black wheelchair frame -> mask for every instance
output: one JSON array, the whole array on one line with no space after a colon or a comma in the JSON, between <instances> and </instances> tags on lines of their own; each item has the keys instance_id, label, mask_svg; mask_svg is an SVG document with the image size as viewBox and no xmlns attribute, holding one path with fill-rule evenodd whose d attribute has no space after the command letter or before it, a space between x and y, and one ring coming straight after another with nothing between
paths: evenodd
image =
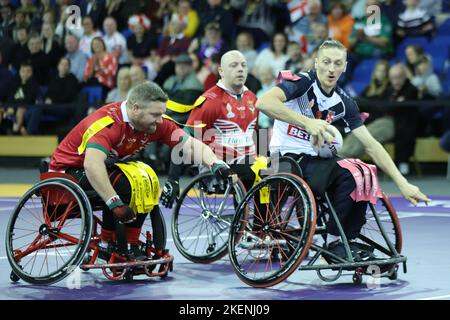
<instances>
[{"instance_id":1,"label":"black wheelchair frame","mask_svg":"<svg viewBox=\"0 0 450 320\"><path fill-rule=\"evenodd\" d=\"M280 157L278 171L267 170L264 179L250 189L237 209L230 234L228 251L233 270L243 282L255 287L269 287L281 282L295 270L315 270L321 280L329 282L335 281L342 275L342 271L354 271L353 283L361 284L363 274L372 275L376 272L394 281L397 277L398 264L402 263L405 274L407 257L401 255L402 241L401 230L398 218L392 205L384 194L379 203L386 209L388 215L386 220L391 222L395 239L390 239L389 234L383 224L376 206L369 203L369 212L373 217L379 230L380 240L385 242L386 247L374 240L368 235L360 234L358 240L384 254L387 258L364 261L354 261L348 240L327 193L322 198L314 195L302 178L302 170L296 160L290 157ZM282 192L278 188L278 198L274 191L270 191L270 210L266 211L265 221L259 223L265 227L260 230L254 227L256 220L265 220L260 213L254 214L260 209L254 204L253 215L250 207L254 201L252 197L263 189L277 184L287 186ZM335 220L348 257L344 259L335 255L327 249L326 215ZM289 197L295 199L283 214L281 202L287 202ZM312 242L315 235L321 236L324 242L323 247ZM334 276L324 276L323 270L338 271ZM332 262L316 264L322 256ZM266 261L265 268L256 266L262 261ZM264 248L267 257L261 259ZM367 227L370 234L376 229ZM315 253L307 258L310 251ZM267 270L277 268L272 273ZM259 250L259 254L253 254Z\"/></svg>"}]
</instances>

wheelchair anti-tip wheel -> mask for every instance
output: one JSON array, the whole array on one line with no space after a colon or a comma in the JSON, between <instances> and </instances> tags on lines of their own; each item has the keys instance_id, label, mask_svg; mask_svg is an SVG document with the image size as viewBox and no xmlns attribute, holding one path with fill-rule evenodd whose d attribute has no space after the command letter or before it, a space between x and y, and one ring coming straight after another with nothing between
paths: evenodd
<instances>
[{"instance_id":1,"label":"wheelchair anti-tip wheel","mask_svg":"<svg viewBox=\"0 0 450 320\"><path fill-rule=\"evenodd\" d=\"M229 240L229 255L234 271L242 281L251 286L258 287L267 287L275 285L284 280L294 271L306 256L314 236L316 220L316 205L312 192L304 181L296 175L284 173L268 176L252 188L243 199L238 208L232 224L231 234Z\"/></svg>"},{"instance_id":2,"label":"wheelchair anti-tip wheel","mask_svg":"<svg viewBox=\"0 0 450 320\"><path fill-rule=\"evenodd\" d=\"M65 278L81 263L89 245L92 229L92 212L90 203L85 193L76 183L64 178L53 178L39 182L24 194L15 208L7 226L6 239L6 250L9 263L15 276L13 280L19 278L31 284L52 284Z\"/></svg>"},{"instance_id":3,"label":"wheelchair anti-tip wheel","mask_svg":"<svg viewBox=\"0 0 450 320\"><path fill-rule=\"evenodd\" d=\"M196 263L210 263L220 259L227 254L227 244L231 222L235 213L236 208L243 198L245 193L245 188L240 180L235 184L228 183L222 187L216 186L213 173L203 173L194 178L188 186L183 191L174 209L172 217L172 233L175 244L180 253L189 260Z\"/></svg>"}]
</instances>

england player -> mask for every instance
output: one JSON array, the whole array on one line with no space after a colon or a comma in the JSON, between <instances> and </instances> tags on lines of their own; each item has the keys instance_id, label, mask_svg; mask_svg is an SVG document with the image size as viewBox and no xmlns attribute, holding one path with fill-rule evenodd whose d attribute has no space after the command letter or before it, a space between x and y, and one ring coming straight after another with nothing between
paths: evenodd
<instances>
[{"instance_id":1,"label":"england player","mask_svg":"<svg viewBox=\"0 0 450 320\"><path fill-rule=\"evenodd\" d=\"M288 80L284 80L259 98L256 105L258 109L267 115L275 119L273 135L270 145L271 154L277 153L292 156L299 161L305 179L315 194L322 194L327 190L348 240L356 238L365 222L365 214L367 207L367 202L355 202L350 196L356 185L351 173L337 164L338 158L323 159L318 157L312 143L319 143L325 139L327 134L333 135L331 125L340 126L347 133L352 131L357 139L362 143L367 154L371 157L375 164L391 177L398 187L404 197L414 205L421 201L428 202L429 198L419 190L417 186L411 184L403 177L382 145L373 138L364 125L360 117L358 108L355 102L340 88L336 84L339 78L346 68L347 64L346 60L347 56L346 48L339 42L334 40L326 40L319 48L313 71L292 76ZM346 256L344 246L340 238L336 223L331 220L327 226L329 237L328 248L341 258ZM351 244L352 253L358 250Z\"/></svg>"}]
</instances>

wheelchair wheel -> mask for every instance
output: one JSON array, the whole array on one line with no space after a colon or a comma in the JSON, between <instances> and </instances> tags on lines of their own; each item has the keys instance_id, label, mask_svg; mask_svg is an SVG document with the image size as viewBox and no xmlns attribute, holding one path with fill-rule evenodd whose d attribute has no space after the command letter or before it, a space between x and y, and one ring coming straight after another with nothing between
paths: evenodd
<instances>
[{"instance_id":1,"label":"wheelchair wheel","mask_svg":"<svg viewBox=\"0 0 450 320\"><path fill-rule=\"evenodd\" d=\"M254 287L267 287L275 285L284 280L297 268L305 257L313 240L316 221L316 205L312 192L304 181L297 176L287 173L275 174L265 178L251 189L240 204L232 223L231 235L229 239L229 255L234 271L243 282Z\"/></svg>"},{"instance_id":2,"label":"wheelchair wheel","mask_svg":"<svg viewBox=\"0 0 450 320\"><path fill-rule=\"evenodd\" d=\"M6 239L6 246L7 256L13 273L24 281L33 284L52 284L65 278L80 264L89 246L92 230L92 221L91 206L84 192L76 183L64 178L52 178L38 183L26 192L15 208L7 226Z\"/></svg>"},{"instance_id":3,"label":"wheelchair wheel","mask_svg":"<svg viewBox=\"0 0 450 320\"><path fill-rule=\"evenodd\" d=\"M225 186L228 190L218 190L213 184L214 175L211 173L205 173L197 176L191 182L184 190L173 212L172 221L172 233L175 244L177 248L184 257L193 262L198 263L210 263L220 259L227 254L227 244L231 222L235 213L236 208L243 198L245 194L245 188L240 180L233 186Z\"/></svg>"},{"instance_id":4,"label":"wheelchair wheel","mask_svg":"<svg viewBox=\"0 0 450 320\"><path fill-rule=\"evenodd\" d=\"M370 204L369 205L366 215L367 222L363 227L359 239L368 244L374 248L374 254L380 259L393 257L395 255L389 247L375 219L375 214L379 219L381 224L385 232L386 237L392 244L398 254L400 254L402 250L402 233L399 219L393 206L388 198L383 193L383 197L379 199L376 205ZM389 265L380 265L380 272L383 273L391 270L395 266Z\"/></svg>"}]
</instances>

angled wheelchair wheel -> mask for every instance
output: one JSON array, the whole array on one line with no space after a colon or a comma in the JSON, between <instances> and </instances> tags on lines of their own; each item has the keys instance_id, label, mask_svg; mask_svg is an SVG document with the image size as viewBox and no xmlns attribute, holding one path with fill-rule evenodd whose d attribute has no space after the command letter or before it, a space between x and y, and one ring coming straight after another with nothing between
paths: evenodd
<instances>
[{"instance_id":1,"label":"angled wheelchair wheel","mask_svg":"<svg viewBox=\"0 0 450 320\"><path fill-rule=\"evenodd\" d=\"M40 182L27 191L18 203L11 216L7 227L6 238L6 248L8 260L15 275L26 282L33 284L52 284L65 278L80 264L88 248L92 232L92 221L91 206L84 192L76 183L64 178L52 178Z\"/></svg>"},{"instance_id":2,"label":"angled wheelchair wheel","mask_svg":"<svg viewBox=\"0 0 450 320\"><path fill-rule=\"evenodd\" d=\"M315 230L316 216L316 205L312 192L304 181L297 176L287 173L279 173L265 178L251 189L240 204L232 224L231 234L229 238L229 255L234 271L242 281L251 286L258 287L267 287L275 285L286 279L300 264L307 254L312 241Z\"/></svg>"},{"instance_id":3,"label":"angled wheelchair wheel","mask_svg":"<svg viewBox=\"0 0 450 320\"><path fill-rule=\"evenodd\" d=\"M240 180L234 185L226 185L222 188L217 188L214 184L214 175L211 173L204 173L195 177L182 193L179 200L174 209L172 217L172 233L175 244L180 253L189 260L196 263L210 263L220 259L227 254L227 244L231 222L234 216L236 207L241 201L245 194L245 188Z\"/></svg>"},{"instance_id":4,"label":"angled wheelchair wheel","mask_svg":"<svg viewBox=\"0 0 450 320\"><path fill-rule=\"evenodd\" d=\"M383 193L383 197L378 200L377 205L369 204L366 216L366 223L362 228L359 240L373 248L375 254L378 259L391 258L402 252L402 233L399 219L395 210L395 209L389 199ZM389 271L396 266L390 265L382 265L380 268L381 273ZM380 224L382 228L378 225Z\"/></svg>"}]
</instances>

